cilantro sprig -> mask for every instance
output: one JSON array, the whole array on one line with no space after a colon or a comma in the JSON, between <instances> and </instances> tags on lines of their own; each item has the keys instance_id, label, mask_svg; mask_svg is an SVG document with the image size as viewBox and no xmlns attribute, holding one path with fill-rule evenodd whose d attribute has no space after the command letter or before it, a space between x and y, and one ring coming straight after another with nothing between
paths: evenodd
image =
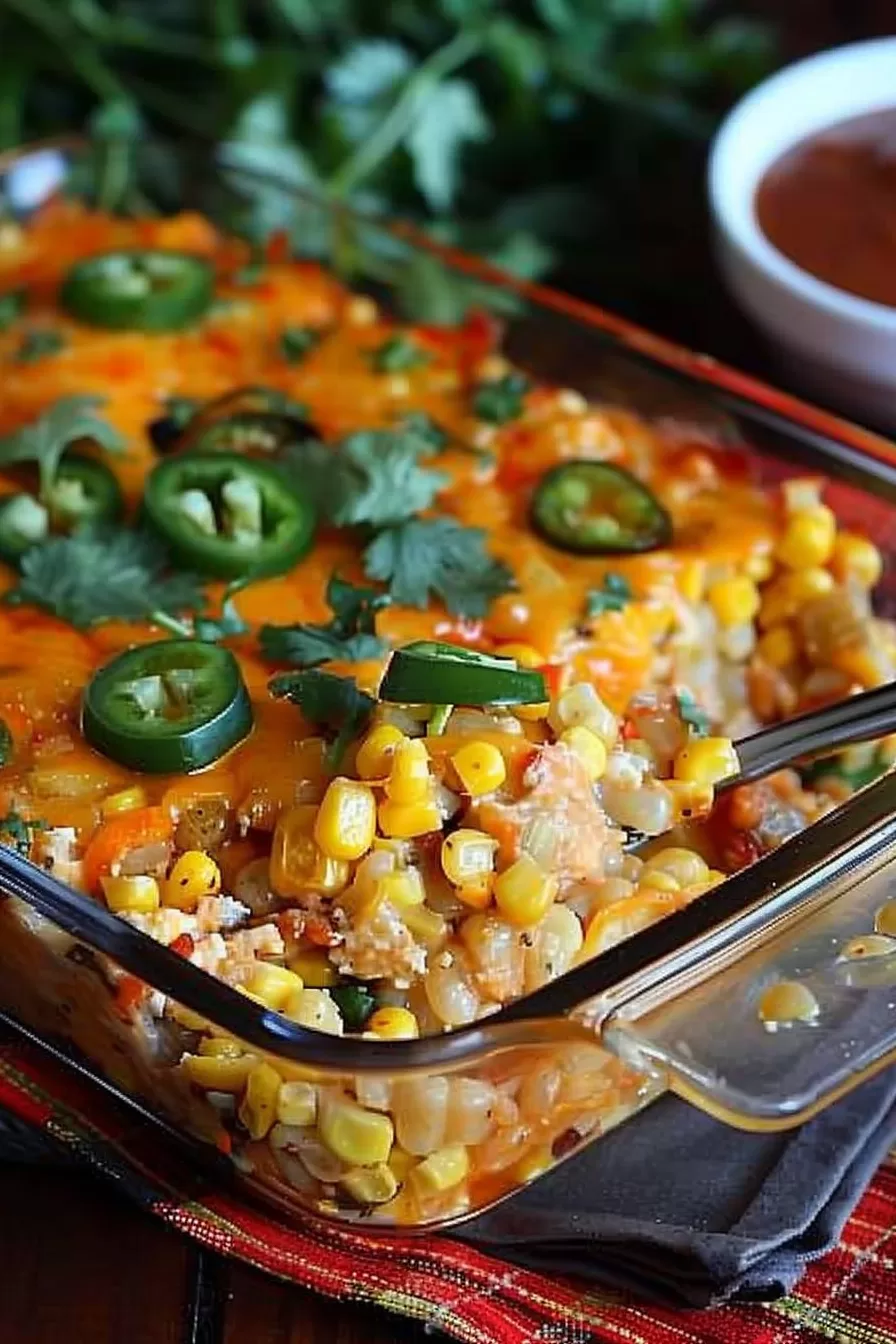
<instances>
[{"instance_id":1,"label":"cilantro sprig","mask_svg":"<svg viewBox=\"0 0 896 1344\"><path fill-rule=\"evenodd\" d=\"M294 325L284 328L280 335L278 343L280 354L289 364L297 364L302 362L320 342L323 337L323 332L318 328Z\"/></svg>"},{"instance_id":2,"label":"cilantro sprig","mask_svg":"<svg viewBox=\"0 0 896 1344\"><path fill-rule=\"evenodd\" d=\"M367 547L363 557L365 572L369 578L387 583L394 601L414 607L426 608L431 595L441 599L452 614L473 618L485 616L492 600L515 587L513 575L507 566L490 555L485 546L486 534L482 529L467 527L450 518L439 517L426 519L411 519L380 532Z\"/></svg>"},{"instance_id":3,"label":"cilantro sprig","mask_svg":"<svg viewBox=\"0 0 896 1344\"><path fill-rule=\"evenodd\" d=\"M431 362L431 356L409 337L400 333L390 337L381 345L371 352L371 363L376 372L391 373L409 371L426 365Z\"/></svg>"},{"instance_id":4,"label":"cilantro sprig","mask_svg":"<svg viewBox=\"0 0 896 1344\"><path fill-rule=\"evenodd\" d=\"M120 454L126 451L126 441L116 428L95 413L104 400L96 396L68 396L58 400L35 421L0 439L0 468L34 462L38 467L41 498L46 497L52 488L61 461L69 446L80 440L90 440L109 453Z\"/></svg>"},{"instance_id":5,"label":"cilantro sprig","mask_svg":"<svg viewBox=\"0 0 896 1344\"><path fill-rule=\"evenodd\" d=\"M302 491L312 497L323 516L335 526L354 526L364 524L377 528L401 521L431 506L438 493L449 481L445 474L419 466L419 458L432 450L418 433L404 429L362 430L349 435L332 447L313 441L291 446L283 458L283 468Z\"/></svg>"},{"instance_id":6,"label":"cilantro sprig","mask_svg":"<svg viewBox=\"0 0 896 1344\"><path fill-rule=\"evenodd\" d=\"M376 613L391 602L390 596L377 590L353 585L334 574L328 583L326 599L334 614L330 622L317 624L300 623L287 626L264 624L259 631L259 640L264 656L273 661L300 667L310 667L329 661L359 662L379 657L387 648L387 642L376 634L375 623Z\"/></svg>"},{"instance_id":7,"label":"cilantro sprig","mask_svg":"<svg viewBox=\"0 0 896 1344\"><path fill-rule=\"evenodd\" d=\"M479 383L473 394L472 407L475 415L480 419L492 424L501 425L517 418L522 414L525 395L530 386L529 380L519 371L512 371L498 379L489 380Z\"/></svg>"},{"instance_id":8,"label":"cilantro sprig","mask_svg":"<svg viewBox=\"0 0 896 1344\"><path fill-rule=\"evenodd\" d=\"M363 731L370 719L376 704L375 700L360 689L354 679L314 669L305 671L282 674L272 679L267 686L274 698L284 698L297 705L307 721L335 734L326 754L327 764L332 770L337 769L349 741Z\"/></svg>"},{"instance_id":9,"label":"cilantro sprig","mask_svg":"<svg viewBox=\"0 0 896 1344\"><path fill-rule=\"evenodd\" d=\"M25 333L14 357L20 363L32 363L49 356L60 353L66 346L66 341L62 334L50 328L35 328Z\"/></svg>"},{"instance_id":10,"label":"cilantro sprig","mask_svg":"<svg viewBox=\"0 0 896 1344\"><path fill-rule=\"evenodd\" d=\"M162 624L181 613L200 611L206 602L198 579L189 574L171 572L167 553L154 538L135 530L83 527L68 536L54 537L28 550L22 559L19 582L4 595L3 601L13 606L34 605L81 630L108 620L153 621Z\"/></svg>"},{"instance_id":11,"label":"cilantro sprig","mask_svg":"<svg viewBox=\"0 0 896 1344\"><path fill-rule=\"evenodd\" d=\"M586 617L591 618L610 612L618 612L623 610L633 598L633 592L629 581L622 575L610 571L604 577L600 588L591 590L586 597Z\"/></svg>"},{"instance_id":12,"label":"cilantro sprig","mask_svg":"<svg viewBox=\"0 0 896 1344\"><path fill-rule=\"evenodd\" d=\"M683 724L687 727L689 737L694 738L704 737L708 735L711 727L709 716L704 708L700 706L693 695L687 689L679 689L676 693L676 697L679 714Z\"/></svg>"}]
</instances>

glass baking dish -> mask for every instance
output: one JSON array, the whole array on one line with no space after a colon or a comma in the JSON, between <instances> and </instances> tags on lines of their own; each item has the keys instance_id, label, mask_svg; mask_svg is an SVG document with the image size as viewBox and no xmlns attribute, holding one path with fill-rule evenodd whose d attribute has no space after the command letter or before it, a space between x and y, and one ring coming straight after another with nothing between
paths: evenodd
<instances>
[{"instance_id":1,"label":"glass baking dish","mask_svg":"<svg viewBox=\"0 0 896 1344\"><path fill-rule=\"evenodd\" d=\"M246 998L13 852L0 848L0 1006L49 1048L70 1053L102 1083L230 1159L243 1186L283 1210L380 1226L433 1227L471 1216L567 1158L670 1088L737 1127L781 1128L798 1123L889 1062L896 1052L890 1000L896 961L880 920L896 850L896 777L888 774L829 815L680 911L473 1025L412 1041L338 1038L310 1030ZM509 354L536 377L563 382L588 397L690 425L696 435L744 448L758 480L771 484L808 471L830 479L829 497L840 519L868 534L886 555L896 542L896 461L888 442L572 299L500 274L487 264L434 245L404 225L378 225L243 167L225 153L216 164L206 155L183 160L179 201L219 218L263 185L285 209L301 212L302 234L322 257L380 300L451 278L455 295L502 314ZM178 1005L180 1026L237 1038L301 1095L346 1096L365 1116L391 1117L414 1174L391 1167L395 1188L366 1197L370 1176L346 1189L345 1168L306 1125L251 1129L234 1125L225 1095L215 1107L176 1068L184 1037L136 1029L116 1012L106 959ZM90 158L81 146L53 144L0 159L6 206L23 215L83 171ZM757 1011L764 990L779 978L800 982L818 1009L786 1029L770 1030ZM876 589L880 614L896 614L891 574ZM438 1148L441 1164L425 1161Z\"/></svg>"}]
</instances>

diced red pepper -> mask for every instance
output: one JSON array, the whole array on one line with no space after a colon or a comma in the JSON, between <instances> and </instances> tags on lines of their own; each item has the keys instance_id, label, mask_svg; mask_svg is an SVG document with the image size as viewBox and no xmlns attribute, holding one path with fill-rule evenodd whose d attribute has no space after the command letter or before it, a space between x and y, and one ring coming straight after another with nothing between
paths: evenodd
<instances>
[{"instance_id":1,"label":"diced red pepper","mask_svg":"<svg viewBox=\"0 0 896 1344\"><path fill-rule=\"evenodd\" d=\"M290 242L288 232L282 229L273 231L268 238L265 247L265 259L268 264L275 265L286 263L290 257Z\"/></svg>"},{"instance_id":2,"label":"diced red pepper","mask_svg":"<svg viewBox=\"0 0 896 1344\"><path fill-rule=\"evenodd\" d=\"M147 990L146 984L137 977L127 974L118 981L115 994L115 1009L124 1020L128 1021L132 1019L135 1011L143 1001Z\"/></svg>"},{"instance_id":3,"label":"diced red pepper","mask_svg":"<svg viewBox=\"0 0 896 1344\"><path fill-rule=\"evenodd\" d=\"M190 934L185 932L180 935L169 944L169 949L177 954L187 959L191 957L195 949L195 943L193 938Z\"/></svg>"}]
</instances>

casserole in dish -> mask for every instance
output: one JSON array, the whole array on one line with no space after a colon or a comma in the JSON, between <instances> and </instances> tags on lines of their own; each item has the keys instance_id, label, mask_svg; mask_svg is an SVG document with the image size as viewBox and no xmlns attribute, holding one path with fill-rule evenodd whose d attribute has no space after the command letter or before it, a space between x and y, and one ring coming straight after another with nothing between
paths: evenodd
<instances>
[{"instance_id":1,"label":"casserole in dish","mask_svg":"<svg viewBox=\"0 0 896 1344\"><path fill-rule=\"evenodd\" d=\"M882 552L889 544L896 479L881 441L785 403L751 407L732 374L703 372L753 422L749 446L736 421L643 364L649 337L625 335L642 356L630 365L564 316L562 300L538 310L512 282L483 287L457 326L402 322L365 282L444 263L433 253L344 215L324 216L354 283L301 252L318 206L298 197L295 238L275 233L254 249L210 221L206 197L175 215L98 211L64 189L71 160L58 152L11 165L0 260L5 376L0 402L2 834L0 1001L40 1036L71 1043L114 1084L231 1156L244 1180L281 1204L335 1217L423 1227L470 1214L518 1187L645 1105L670 1078L741 1123L792 1123L881 1057L823 1068L804 1037L827 1021L812 988L750 1018L768 1061L795 1041L808 1061L798 1097L723 1090L663 1028L663 975L689 981L741 955L739 918L765 938L827 900L834 877L863 863L890 798L888 778L836 811L891 765L891 742L713 797L738 764L732 741L771 721L893 680L896 630L888 618ZM254 179L227 166L214 186L239 195ZM630 838L670 833L646 852L626 852ZM650 1009L639 1032L625 985ZM668 365L684 357L656 344Z\"/></svg>"}]
</instances>

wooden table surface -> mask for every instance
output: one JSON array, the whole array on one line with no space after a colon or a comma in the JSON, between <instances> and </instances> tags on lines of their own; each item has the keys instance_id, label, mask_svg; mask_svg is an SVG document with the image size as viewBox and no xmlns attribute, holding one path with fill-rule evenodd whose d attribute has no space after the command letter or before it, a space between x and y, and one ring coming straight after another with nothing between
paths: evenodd
<instances>
[{"instance_id":1,"label":"wooden table surface","mask_svg":"<svg viewBox=\"0 0 896 1344\"><path fill-rule=\"evenodd\" d=\"M437 1336L373 1308L338 1304L273 1280L253 1269L199 1254L192 1244L88 1175L37 1167L0 1164L0 1266L0 1344L229 1344L420 1344ZM872 35L896 33L896 0L743 0L727 8L769 16L783 24L785 53L789 56ZM764 359L740 319L727 305L707 262L706 282L701 292L712 310L717 342L708 337L703 345L765 372ZM698 341L703 335L689 330L684 315L680 335ZM744 334L732 347L732 331Z\"/></svg>"}]
</instances>

